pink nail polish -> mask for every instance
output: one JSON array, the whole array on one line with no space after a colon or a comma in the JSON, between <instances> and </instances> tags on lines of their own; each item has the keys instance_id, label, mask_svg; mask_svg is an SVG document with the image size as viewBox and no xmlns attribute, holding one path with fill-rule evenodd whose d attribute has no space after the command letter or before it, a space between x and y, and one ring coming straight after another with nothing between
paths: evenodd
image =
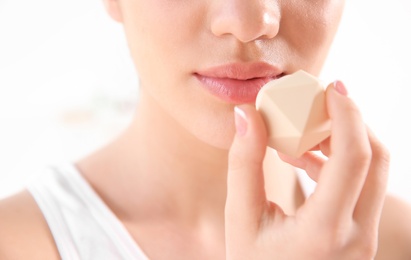
<instances>
[{"instance_id":1,"label":"pink nail polish","mask_svg":"<svg viewBox=\"0 0 411 260\"><path fill-rule=\"evenodd\" d=\"M243 136L246 134L247 130L247 120L245 112L240 108L236 106L234 107L235 115L235 121L236 131L238 135Z\"/></svg>"},{"instance_id":2,"label":"pink nail polish","mask_svg":"<svg viewBox=\"0 0 411 260\"><path fill-rule=\"evenodd\" d=\"M348 92L346 88L345 89L345 85L340 81L338 80L334 82L334 87L338 93L343 94L341 95L347 96L348 94Z\"/></svg>"}]
</instances>

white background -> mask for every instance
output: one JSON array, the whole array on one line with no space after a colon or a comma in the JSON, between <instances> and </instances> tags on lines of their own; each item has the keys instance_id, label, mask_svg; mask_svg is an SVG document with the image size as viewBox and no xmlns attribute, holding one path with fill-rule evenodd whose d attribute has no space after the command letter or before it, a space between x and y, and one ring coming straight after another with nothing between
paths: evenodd
<instances>
[{"instance_id":1,"label":"white background","mask_svg":"<svg viewBox=\"0 0 411 260\"><path fill-rule=\"evenodd\" d=\"M114 137L128 123L137 95L137 78L129 58L121 27L109 19L103 9L101 0L0 0L0 198L17 191L44 165L66 160L74 160L94 150ZM322 75L323 81L328 82L341 78L346 84L351 96L359 105L366 121L391 151L392 161L389 191L411 202L411 167L410 163L411 131L410 117L411 107L409 78L411 54L411 0L376 1L370 0L347 1L346 11L337 37Z\"/></svg>"}]
</instances>

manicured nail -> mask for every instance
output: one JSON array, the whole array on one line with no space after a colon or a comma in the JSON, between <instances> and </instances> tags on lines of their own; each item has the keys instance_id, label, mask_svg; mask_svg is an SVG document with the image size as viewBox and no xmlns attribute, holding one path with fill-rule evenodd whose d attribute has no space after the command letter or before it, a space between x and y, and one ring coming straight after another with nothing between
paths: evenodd
<instances>
[{"instance_id":1,"label":"manicured nail","mask_svg":"<svg viewBox=\"0 0 411 260\"><path fill-rule=\"evenodd\" d=\"M247 120L245 112L240 108L236 106L234 107L235 115L235 121L236 131L238 135L243 136L246 134L247 130Z\"/></svg>"},{"instance_id":2,"label":"manicured nail","mask_svg":"<svg viewBox=\"0 0 411 260\"><path fill-rule=\"evenodd\" d=\"M348 92L345 86L341 81L338 80L334 82L334 87L338 93L343 94L341 95L347 96L348 94Z\"/></svg>"}]
</instances>

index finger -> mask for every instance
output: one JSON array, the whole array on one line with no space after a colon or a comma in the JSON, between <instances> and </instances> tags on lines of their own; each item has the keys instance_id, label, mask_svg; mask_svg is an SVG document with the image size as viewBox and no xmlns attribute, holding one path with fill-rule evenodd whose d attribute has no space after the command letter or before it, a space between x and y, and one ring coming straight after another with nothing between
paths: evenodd
<instances>
[{"instance_id":1,"label":"index finger","mask_svg":"<svg viewBox=\"0 0 411 260\"><path fill-rule=\"evenodd\" d=\"M267 135L263 121L259 113L250 105L244 105L235 109L237 131L230 149L227 182L227 195L225 211L226 221L226 235L230 236L232 230L236 235L240 229L247 232L257 231L260 219L266 205L266 196L264 186L264 179L262 170L262 166L267 144Z\"/></svg>"}]
</instances>

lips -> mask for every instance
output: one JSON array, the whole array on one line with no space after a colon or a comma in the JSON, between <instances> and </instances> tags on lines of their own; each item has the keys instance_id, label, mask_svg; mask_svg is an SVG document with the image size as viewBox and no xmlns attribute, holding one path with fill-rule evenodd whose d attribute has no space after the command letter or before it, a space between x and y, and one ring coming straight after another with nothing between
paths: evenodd
<instances>
[{"instance_id":1,"label":"lips","mask_svg":"<svg viewBox=\"0 0 411 260\"><path fill-rule=\"evenodd\" d=\"M247 64L243 63L235 63L213 67L193 73L194 75L200 82L202 87L204 87L209 93L225 102L236 104L247 103L254 103L260 89L268 82L279 78L285 74L277 67L261 62L256 63L251 63Z\"/></svg>"}]
</instances>

